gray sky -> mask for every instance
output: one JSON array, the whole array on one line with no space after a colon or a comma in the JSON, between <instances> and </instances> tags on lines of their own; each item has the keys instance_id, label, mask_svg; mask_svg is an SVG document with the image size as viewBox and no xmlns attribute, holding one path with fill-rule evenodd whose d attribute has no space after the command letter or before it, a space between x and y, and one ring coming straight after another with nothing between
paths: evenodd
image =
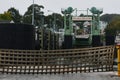
<instances>
[{"instance_id":1,"label":"gray sky","mask_svg":"<svg viewBox=\"0 0 120 80\"><path fill-rule=\"evenodd\" d=\"M53 12L49 13L51 12L47 12L47 10L50 10L57 13L61 13L61 8L66 8L70 6L74 8L78 8L80 10L84 10L88 8L90 8L94 6L94 7L103 8L103 12L104 14L107 13L119 13L120 15L120 0L34 0L35 3L41 5L43 5L45 7L43 11L46 13L44 14L50 14ZM24 14L27 10L27 6L28 7L32 4L33 0L0 0L0 13L4 13L3 12L8 10L9 8L14 7L19 10L20 14Z\"/></svg>"}]
</instances>

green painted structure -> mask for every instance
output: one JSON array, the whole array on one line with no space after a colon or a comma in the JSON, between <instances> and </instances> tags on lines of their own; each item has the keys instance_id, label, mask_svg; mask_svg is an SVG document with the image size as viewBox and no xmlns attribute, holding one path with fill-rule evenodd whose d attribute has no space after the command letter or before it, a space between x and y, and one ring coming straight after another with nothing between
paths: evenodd
<instances>
[{"instance_id":1,"label":"green painted structure","mask_svg":"<svg viewBox=\"0 0 120 80\"><path fill-rule=\"evenodd\" d=\"M99 25L100 19L100 14L102 14L103 10L100 10L94 7L93 6L90 10L92 14L92 19L93 17L92 22L92 35L100 35L100 23Z\"/></svg>"},{"instance_id":2,"label":"green painted structure","mask_svg":"<svg viewBox=\"0 0 120 80\"><path fill-rule=\"evenodd\" d=\"M98 9L95 7L93 7L90 9L87 8L87 15L78 16L73 16L71 15L73 11L74 11L76 10L71 7L68 8L61 12L64 14L64 28L65 32L64 33L65 37L68 36L73 36L72 34L74 33L74 39L72 39L72 45L76 47L81 46L86 46L90 45L91 46L93 44L97 44L93 42L96 40L99 42L101 41L100 38L101 40L100 35L101 35L100 32L100 23L99 25L100 19L100 13L101 15L103 11L102 9ZM78 30L74 30L74 26L73 25L75 21L77 25L78 24L79 24L79 28ZM87 24L85 23L91 24L86 27L85 28L84 24ZM88 9L92 14L93 15L88 15ZM73 18L74 18L76 17L76 20L73 20ZM63 42L65 42L65 43L69 40ZM81 25L82 23L82 27ZM86 32L87 30L87 34Z\"/></svg>"},{"instance_id":3,"label":"green painted structure","mask_svg":"<svg viewBox=\"0 0 120 80\"><path fill-rule=\"evenodd\" d=\"M67 9L63 10L62 9L62 13L64 16L64 41L63 46L64 44L64 49L68 49L72 48L73 42L73 38L72 40L73 35L72 37L73 29L72 22L73 24L72 19L72 15L70 14L74 11L72 7L68 7Z\"/></svg>"},{"instance_id":4,"label":"green painted structure","mask_svg":"<svg viewBox=\"0 0 120 80\"><path fill-rule=\"evenodd\" d=\"M72 35L73 31L72 21L72 17L71 13L74 11L72 7L69 7L63 11L62 10L62 14L64 14L64 28L65 32L64 35Z\"/></svg>"}]
</instances>

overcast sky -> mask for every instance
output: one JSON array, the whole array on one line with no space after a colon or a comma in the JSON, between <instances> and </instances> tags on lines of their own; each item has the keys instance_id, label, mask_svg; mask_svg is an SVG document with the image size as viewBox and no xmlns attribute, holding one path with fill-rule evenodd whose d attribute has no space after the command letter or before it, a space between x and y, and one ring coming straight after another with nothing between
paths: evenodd
<instances>
[{"instance_id":1,"label":"overcast sky","mask_svg":"<svg viewBox=\"0 0 120 80\"><path fill-rule=\"evenodd\" d=\"M70 6L74 8L78 8L80 10L84 10L88 8L90 8L94 6L94 7L103 8L103 14L108 13L116 13L120 14L120 0L34 0L35 3L41 5L43 5L45 7L44 10L45 14L49 14L51 13L46 11L49 10L50 10L57 13L61 13L61 8L66 8ZM14 7L19 10L20 14L22 14L22 15L27 11L27 7L28 7L32 4L33 0L0 0L0 13L4 13L3 12L8 10L9 8Z\"/></svg>"}]
</instances>

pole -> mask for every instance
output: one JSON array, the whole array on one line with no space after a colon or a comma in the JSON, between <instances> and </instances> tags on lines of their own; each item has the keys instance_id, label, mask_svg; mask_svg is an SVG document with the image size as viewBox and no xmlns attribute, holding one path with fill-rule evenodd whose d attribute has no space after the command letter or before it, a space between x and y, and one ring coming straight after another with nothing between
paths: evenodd
<instances>
[{"instance_id":1,"label":"pole","mask_svg":"<svg viewBox=\"0 0 120 80\"><path fill-rule=\"evenodd\" d=\"M32 25L34 25L34 0L33 1L33 5L32 9L33 7L32 12Z\"/></svg>"},{"instance_id":2,"label":"pole","mask_svg":"<svg viewBox=\"0 0 120 80\"><path fill-rule=\"evenodd\" d=\"M56 13L53 13L54 20L53 21L53 48L54 50L56 45L55 44L55 34L56 22Z\"/></svg>"},{"instance_id":3,"label":"pole","mask_svg":"<svg viewBox=\"0 0 120 80\"><path fill-rule=\"evenodd\" d=\"M55 31L56 23L56 13L53 13L54 18L53 23L53 28Z\"/></svg>"},{"instance_id":4,"label":"pole","mask_svg":"<svg viewBox=\"0 0 120 80\"><path fill-rule=\"evenodd\" d=\"M88 18L88 14L89 8L87 8L87 16Z\"/></svg>"},{"instance_id":5,"label":"pole","mask_svg":"<svg viewBox=\"0 0 120 80\"><path fill-rule=\"evenodd\" d=\"M76 17L77 15L77 7L76 9L75 13L76 11Z\"/></svg>"},{"instance_id":6,"label":"pole","mask_svg":"<svg viewBox=\"0 0 120 80\"><path fill-rule=\"evenodd\" d=\"M118 75L120 78L120 44L117 44L116 49L117 47L117 52L118 64Z\"/></svg>"},{"instance_id":7,"label":"pole","mask_svg":"<svg viewBox=\"0 0 120 80\"><path fill-rule=\"evenodd\" d=\"M49 12L53 12L53 19L52 25L53 31L53 45L52 49L55 49L55 33L56 21L56 13L54 13L53 11L49 10L47 11ZM50 24L51 24L51 23L50 22Z\"/></svg>"}]
</instances>

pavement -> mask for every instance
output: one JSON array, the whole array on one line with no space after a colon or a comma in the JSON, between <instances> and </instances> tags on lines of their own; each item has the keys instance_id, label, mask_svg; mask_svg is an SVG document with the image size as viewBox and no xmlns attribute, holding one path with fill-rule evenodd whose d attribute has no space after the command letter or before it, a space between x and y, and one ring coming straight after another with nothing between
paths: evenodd
<instances>
[{"instance_id":1,"label":"pavement","mask_svg":"<svg viewBox=\"0 0 120 80\"><path fill-rule=\"evenodd\" d=\"M114 65L114 71L106 72L98 72L84 73L69 73L61 74L63 73L59 74L7 74L3 73L5 74L0 73L0 80L120 80L120 77L118 77L117 72L117 65ZM117 59L114 60L115 64L117 64Z\"/></svg>"},{"instance_id":2,"label":"pavement","mask_svg":"<svg viewBox=\"0 0 120 80\"><path fill-rule=\"evenodd\" d=\"M117 72L117 65L114 65L114 71L106 72L98 72L84 73L69 73L61 74L63 73L59 74L4 74L0 73L0 80L120 80L120 77L118 77Z\"/></svg>"},{"instance_id":3,"label":"pavement","mask_svg":"<svg viewBox=\"0 0 120 80\"><path fill-rule=\"evenodd\" d=\"M100 72L86 73L71 73L67 74L69 73L63 74L0 74L0 80L120 80L120 77L117 76L117 72L115 71L113 72Z\"/></svg>"}]
</instances>

